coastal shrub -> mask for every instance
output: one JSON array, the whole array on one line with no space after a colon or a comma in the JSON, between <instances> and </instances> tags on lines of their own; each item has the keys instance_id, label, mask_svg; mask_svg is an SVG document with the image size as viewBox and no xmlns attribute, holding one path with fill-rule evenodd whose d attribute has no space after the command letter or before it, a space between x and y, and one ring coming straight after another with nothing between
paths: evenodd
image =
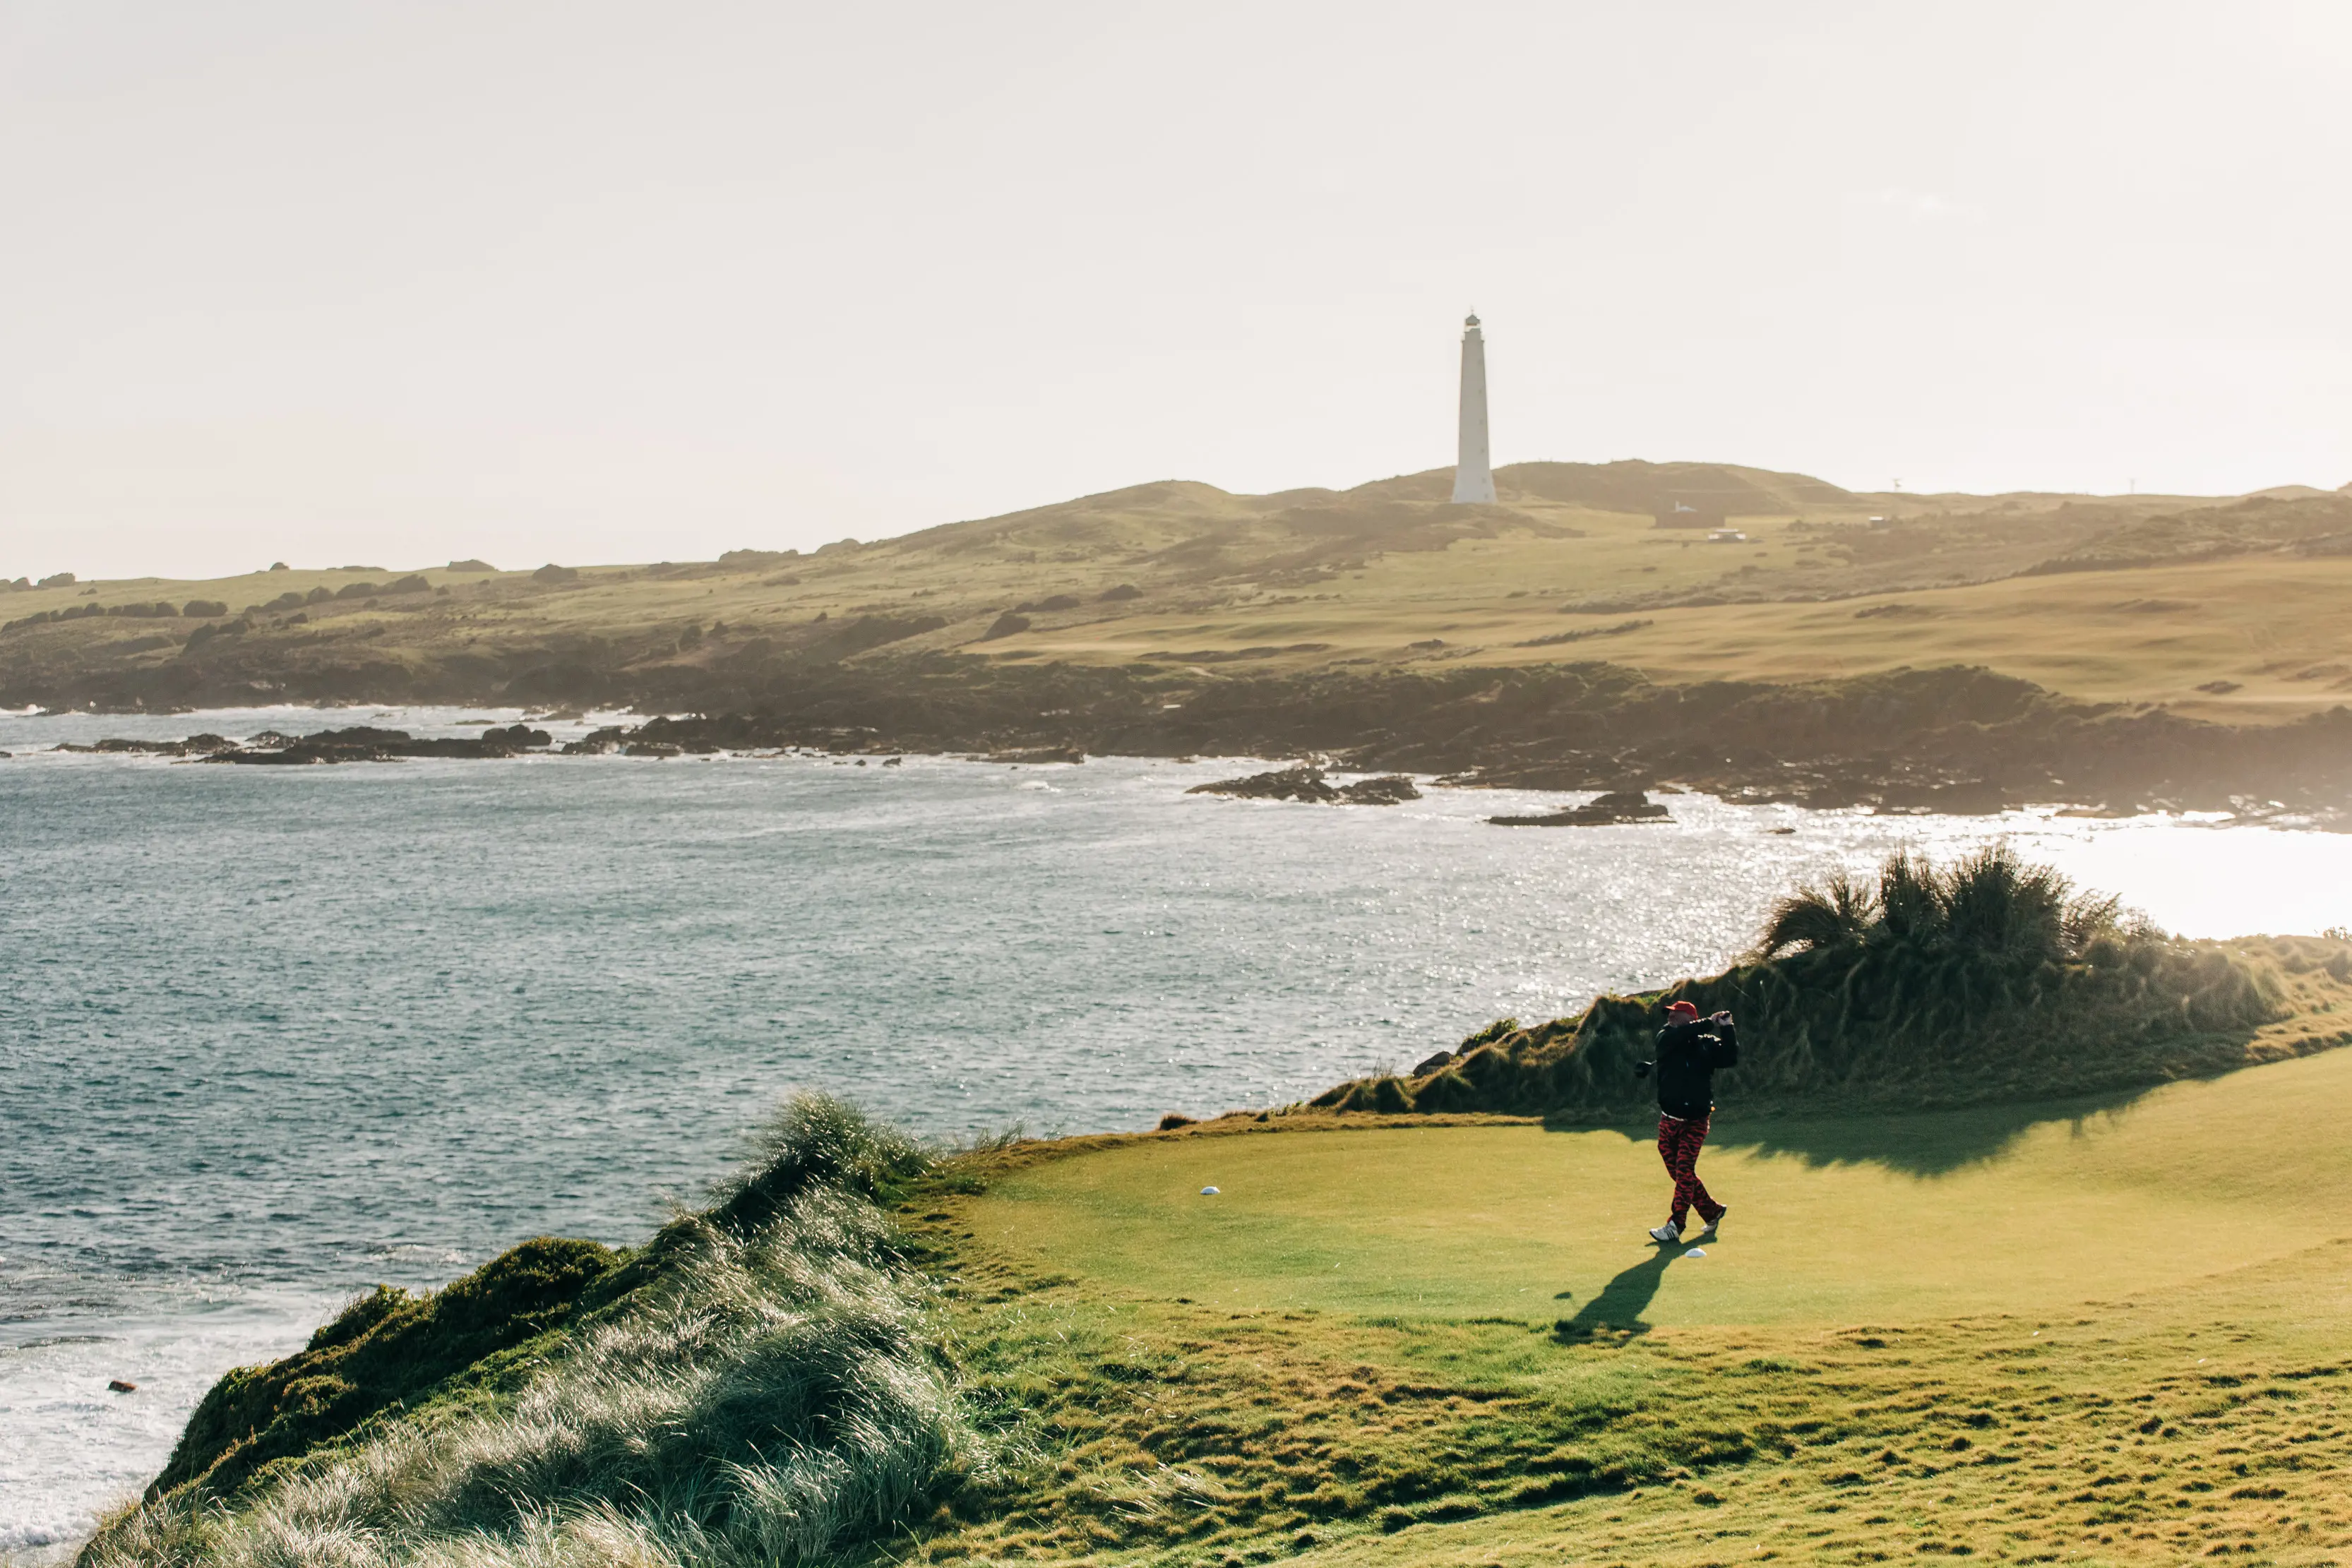
<instances>
[{"instance_id":1,"label":"coastal shrub","mask_svg":"<svg viewBox=\"0 0 2352 1568\"><path fill-rule=\"evenodd\" d=\"M2263 938L2227 945L2175 939L2125 912L2115 899L2078 892L2062 874L1995 847L1943 868L1898 853L1870 880L1839 876L1793 893L1773 906L1754 954L1726 972L1640 996L1598 998L1582 1015L1528 1029L1484 1030L1402 1081L1373 1078L1339 1085L1310 1103L1319 1108L1383 1112L1498 1112L1594 1120L1637 1113L1649 1106L1650 1086L1631 1070L1649 1054L1667 1002L1689 999L1704 1014L1728 1009L1739 1019L1741 1056L1733 1082L1743 1103L1951 1104L2045 1098L2150 1084L2247 1063L2256 1031L2285 1016L2284 984L2290 975L2352 975L2352 952L2335 943L2306 955L2307 939ZM2332 1035L2278 1049L2315 1049L2340 1042Z\"/></svg>"},{"instance_id":2,"label":"coastal shrub","mask_svg":"<svg viewBox=\"0 0 2352 1568\"><path fill-rule=\"evenodd\" d=\"M81 1556L84 1568L328 1563L357 1568L458 1564L494 1568L542 1564L807 1564L856 1558L982 1465L984 1455L933 1349L929 1288L902 1257L877 1197L898 1190L927 1163L918 1145L835 1101L804 1096L762 1128L754 1162L718 1189L713 1207L672 1220L650 1246L602 1273L572 1322L532 1340L496 1387L480 1383L383 1412L338 1438L256 1470L235 1490L199 1481L180 1485L107 1522ZM412 1306L395 1291L356 1301L303 1353L371 1343Z\"/></svg>"}]
</instances>

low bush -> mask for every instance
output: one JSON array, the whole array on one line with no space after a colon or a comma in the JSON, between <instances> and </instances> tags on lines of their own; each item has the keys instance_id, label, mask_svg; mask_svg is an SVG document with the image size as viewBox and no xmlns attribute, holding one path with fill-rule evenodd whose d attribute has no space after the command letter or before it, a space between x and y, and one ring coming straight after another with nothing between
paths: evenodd
<instances>
[{"instance_id":1,"label":"low bush","mask_svg":"<svg viewBox=\"0 0 2352 1568\"><path fill-rule=\"evenodd\" d=\"M2150 1084L2244 1064L2254 1031L2288 1015L2282 980L2336 962L2352 975L2352 954L2305 955L2306 939L2257 939L2227 945L2175 939L2125 914L2114 900L2078 894L2061 874L1992 848L1943 870L1899 854L1869 881L1838 877L1785 897L1772 912L1755 954L1726 972L1639 996L1599 998L1581 1016L1497 1034L1492 1028L1409 1078L1385 1077L1341 1084L1311 1102L1318 1107L1382 1112L1495 1112L1599 1120L1635 1113L1650 1104L1650 1086L1631 1071L1650 1051L1667 1002L1689 999L1704 1014L1728 1009L1738 1018L1741 1059L1733 1080L1744 1103L1881 1103L1924 1106L2037 1099Z\"/></svg>"}]
</instances>

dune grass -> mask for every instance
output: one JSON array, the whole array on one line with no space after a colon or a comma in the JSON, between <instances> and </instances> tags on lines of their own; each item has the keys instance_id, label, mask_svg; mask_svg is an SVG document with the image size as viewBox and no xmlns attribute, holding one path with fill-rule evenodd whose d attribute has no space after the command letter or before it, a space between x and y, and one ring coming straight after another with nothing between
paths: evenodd
<instances>
[{"instance_id":1,"label":"dune grass","mask_svg":"<svg viewBox=\"0 0 2352 1568\"><path fill-rule=\"evenodd\" d=\"M912 1177L926 1162L910 1144L835 1102L805 1097L788 1106L765 1136L761 1157L705 1212L680 1217L640 1255L575 1281L584 1300L577 1321L524 1341L503 1357L504 1379L469 1370L371 1410L362 1420L247 1468L188 1463L188 1479L107 1522L79 1557L86 1568L310 1564L514 1568L525 1564L736 1565L831 1563L864 1553L983 1460L935 1352L929 1290L904 1263L877 1201ZM314 1340L309 1358L223 1382L235 1392L190 1437L225 1437L231 1415L277 1430L332 1392L335 1369L314 1366L323 1351L395 1337L384 1358L419 1349L419 1319L462 1317L467 1298L484 1294L479 1275L417 1303L361 1304ZM632 1282L603 1305L589 1305L616 1272ZM275 1419L251 1397L267 1389L280 1402Z\"/></svg>"}]
</instances>

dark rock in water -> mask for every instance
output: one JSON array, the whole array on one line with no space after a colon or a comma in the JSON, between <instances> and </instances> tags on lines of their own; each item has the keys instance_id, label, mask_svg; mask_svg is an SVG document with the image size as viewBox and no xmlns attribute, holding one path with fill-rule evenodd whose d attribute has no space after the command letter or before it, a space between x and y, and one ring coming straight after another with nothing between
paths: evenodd
<instances>
[{"instance_id":1,"label":"dark rock in water","mask_svg":"<svg viewBox=\"0 0 2352 1568\"><path fill-rule=\"evenodd\" d=\"M1315 768L1299 767L1192 787L1186 793L1206 793L1243 799L1286 800L1331 804L1340 799L1339 791L1326 781L1322 769Z\"/></svg>"},{"instance_id":2,"label":"dark rock in water","mask_svg":"<svg viewBox=\"0 0 2352 1568\"><path fill-rule=\"evenodd\" d=\"M422 758L493 759L513 757L525 750L548 747L553 740L547 731L520 725L486 727L479 736L418 738L404 731L356 726L299 737L268 730L254 737L242 747L217 736L201 736L168 745L177 754L196 754L195 759L208 762L253 765L306 765ZM583 745L581 749L604 749Z\"/></svg>"},{"instance_id":3,"label":"dark rock in water","mask_svg":"<svg viewBox=\"0 0 2352 1568\"><path fill-rule=\"evenodd\" d=\"M991 753L984 759L991 763L1017 765L1051 763L1083 764L1087 755L1081 748L1047 747L1010 750Z\"/></svg>"},{"instance_id":4,"label":"dark rock in water","mask_svg":"<svg viewBox=\"0 0 2352 1568\"><path fill-rule=\"evenodd\" d=\"M1421 799L1422 794L1410 778L1402 775L1393 775L1365 779L1340 787L1339 795L1343 802L1364 805L1391 805Z\"/></svg>"},{"instance_id":5,"label":"dark rock in water","mask_svg":"<svg viewBox=\"0 0 2352 1568\"><path fill-rule=\"evenodd\" d=\"M108 737L86 747L61 744L55 749L105 754L149 754L179 755L187 748L180 742Z\"/></svg>"},{"instance_id":6,"label":"dark rock in water","mask_svg":"<svg viewBox=\"0 0 2352 1568\"><path fill-rule=\"evenodd\" d=\"M408 732L361 726L319 732L299 738L299 743L317 747L369 747L403 745L414 739Z\"/></svg>"},{"instance_id":7,"label":"dark rock in water","mask_svg":"<svg viewBox=\"0 0 2352 1568\"><path fill-rule=\"evenodd\" d=\"M136 1392L138 1385L133 1383L120 1379L110 1379L107 1385L109 1391L116 1393L128 1393Z\"/></svg>"},{"instance_id":8,"label":"dark rock in water","mask_svg":"<svg viewBox=\"0 0 2352 1568\"><path fill-rule=\"evenodd\" d=\"M1015 612L1008 612L1000 615L982 634L979 641L996 640L1029 630L1032 623L1028 617Z\"/></svg>"},{"instance_id":9,"label":"dark rock in water","mask_svg":"<svg viewBox=\"0 0 2352 1568\"><path fill-rule=\"evenodd\" d=\"M626 757L638 758L666 758L682 755L681 747L667 743L640 741L631 743L622 747L622 754Z\"/></svg>"},{"instance_id":10,"label":"dark rock in water","mask_svg":"<svg viewBox=\"0 0 2352 1568\"><path fill-rule=\"evenodd\" d=\"M895 756L884 759L880 766L887 768L900 767L903 763L903 758Z\"/></svg>"},{"instance_id":11,"label":"dark rock in water","mask_svg":"<svg viewBox=\"0 0 2352 1568\"><path fill-rule=\"evenodd\" d=\"M1487 819L1492 825L1540 827L1611 825L1672 821L1665 806L1650 801L1643 791L1633 789L1605 792L1584 805L1545 815L1501 816Z\"/></svg>"},{"instance_id":12,"label":"dark rock in water","mask_svg":"<svg viewBox=\"0 0 2352 1568\"><path fill-rule=\"evenodd\" d=\"M1320 767L1304 766L1192 787L1187 793L1210 793L1245 799L1288 800L1317 803L1389 805L1421 798L1421 793L1409 778L1402 775L1380 777L1336 787L1329 783Z\"/></svg>"},{"instance_id":13,"label":"dark rock in water","mask_svg":"<svg viewBox=\"0 0 2352 1568\"><path fill-rule=\"evenodd\" d=\"M597 729L583 739L567 743L562 748L565 755L603 755L614 751L626 742L628 731L623 727L607 727Z\"/></svg>"}]
</instances>

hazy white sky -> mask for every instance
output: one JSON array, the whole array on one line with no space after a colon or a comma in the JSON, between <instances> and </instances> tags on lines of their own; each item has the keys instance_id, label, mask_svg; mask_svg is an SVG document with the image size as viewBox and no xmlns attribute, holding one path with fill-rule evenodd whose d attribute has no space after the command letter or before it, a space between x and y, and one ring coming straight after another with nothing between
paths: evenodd
<instances>
[{"instance_id":1,"label":"hazy white sky","mask_svg":"<svg viewBox=\"0 0 2352 1568\"><path fill-rule=\"evenodd\" d=\"M2352 4L2292 3L1772 4L899 4L0 0L0 572L215 574L259 565L678 559L884 534L1171 476L1245 490L1350 483L1450 463L1458 321L1474 305L1488 325L1496 459L1709 458L1806 470L1854 487L2235 490L2352 479Z\"/></svg>"}]
</instances>

